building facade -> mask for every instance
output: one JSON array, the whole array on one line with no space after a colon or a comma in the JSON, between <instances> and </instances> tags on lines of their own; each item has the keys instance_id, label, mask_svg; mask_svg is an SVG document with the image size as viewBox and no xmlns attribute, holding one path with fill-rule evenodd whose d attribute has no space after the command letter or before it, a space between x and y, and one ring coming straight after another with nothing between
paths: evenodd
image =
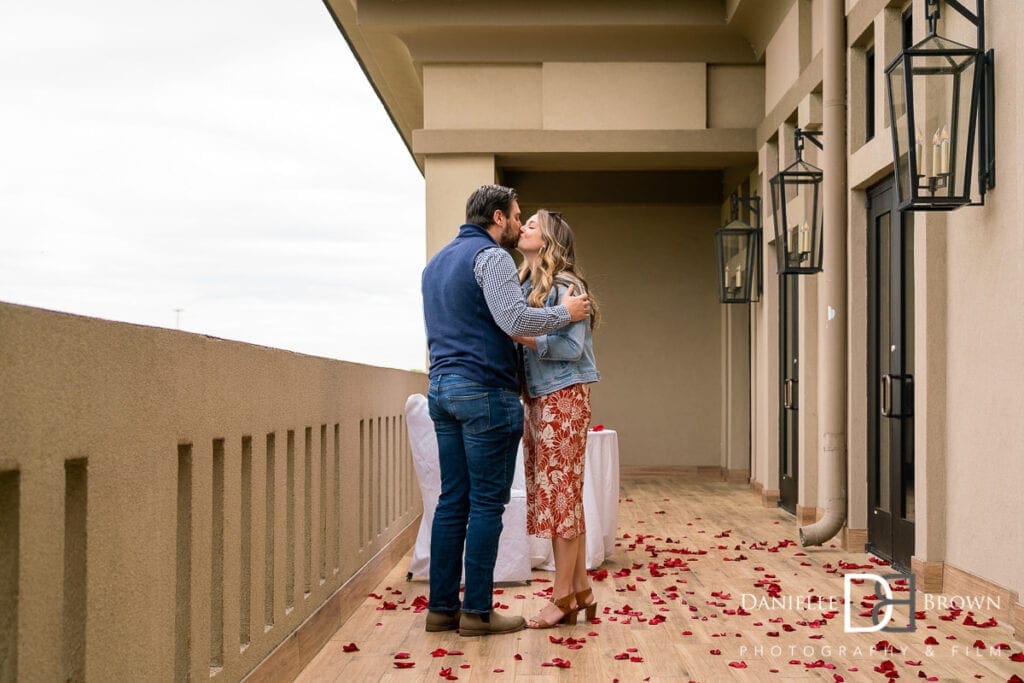
<instances>
[{"instance_id":1,"label":"building facade","mask_svg":"<svg viewBox=\"0 0 1024 683\"><path fill-rule=\"evenodd\" d=\"M540 207L562 210L577 234L579 258L603 306L605 323L594 336L603 379L593 392L594 419L619 429L623 466L694 469L749 483L766 504L791 510L807 544L838 537L849 549L865 547L915 573L927 591L973 586L1002 597L1006 617L1024 631L1020 594L1024 591L1024 518L1014 506L1024 474L1024 412L1015 396L1024 376L1024 307L1015 295L1024 285L1024 237L1020 227L1023 79L1015 67L1024 17L1010 0L985 2L986 47L995 50L994 118L999 180L979 205L946 212L901 212L897 207L885 66L928 32L926 0L729 0L508 3L326 0L333 15L426 178L427 257L449 240L462 220L465 198L478 185L497 181L518 188L525 215ZM813 275L779 275L769 188L773 177L795 160L795 130L820 131L824 152L806 144L804 159L823 168L824 271ZM714 233L729 217L731 194L764 197L763 292L754 304L720 305ZM941 1L937 32L969 45L976 43L975 27Z\"/></svg>"}]
</instances>

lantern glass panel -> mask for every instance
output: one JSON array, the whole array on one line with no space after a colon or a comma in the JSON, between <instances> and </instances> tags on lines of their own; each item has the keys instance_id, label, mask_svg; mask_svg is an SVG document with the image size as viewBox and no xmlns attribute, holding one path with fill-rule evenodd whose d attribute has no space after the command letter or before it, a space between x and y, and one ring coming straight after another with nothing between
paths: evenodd
<instances>
[{"instance_id":1,"label":"lantern glass panel","mask_svg":"<svg viewBox=\"0 0 1024 683\"><path fill-rule=\"evenodd\" d=\"M822 247L821 231L822 221L822 204L820 200L820 192L823 175L820 168L799 160L771 179L773 208L775 221L775 242L779 274L805 274L821 272Z\"/></svg>"},{"instance_id":2,"label":"lantern glass panel","mask_svg":"<svg viewBox=\"0 0 1024 683\"><path fill-rule=\"evenodd\" d=\"M734 220L716 232L716 246L718 254L718 278L720 286L720 302L725 303L747 303L753 299L752 293L756 293L757 273L757 233L756 229L739 220Z\"/></svg>"},{"instance_id":3,"label":"lantern glass panel","mask_svg":"<svg viewBox=\"0 0 1024 683\"><path fill-rule=\"evenodd\" d=\"M970 203L978 188L976 173L978 166L977 113L981 72L979 51L934 34L902 53L887 69L897 185L901 208L950 209Z\"/></svg>"}]
</instances>

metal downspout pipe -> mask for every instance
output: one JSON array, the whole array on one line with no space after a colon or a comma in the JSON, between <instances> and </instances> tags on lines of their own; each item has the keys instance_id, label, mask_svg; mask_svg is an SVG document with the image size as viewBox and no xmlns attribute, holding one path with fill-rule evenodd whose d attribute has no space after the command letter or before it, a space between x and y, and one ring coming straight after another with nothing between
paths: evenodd
<instances>
[{"instance_id":1,"label":"metal downspout pipe","mask_svg":"<svg viewBox=\"0 0 1024 683\"><path fill-rule=\"evenodd\" d=\"M846 519L847 505L847 288L847 211L846 198L847 176L847 141L845 0L825 0L823 10L824 37L823 50L823 128L824 132L823 169L823 211L824 249L819 298L826 305L824 327L819 331L820 351L817 377L820 406L819 418L821 451L819 461L819 491L825 501L823 519L799 529L801 546L821 545L839 533Z\"/></svg>"}]
</instances>

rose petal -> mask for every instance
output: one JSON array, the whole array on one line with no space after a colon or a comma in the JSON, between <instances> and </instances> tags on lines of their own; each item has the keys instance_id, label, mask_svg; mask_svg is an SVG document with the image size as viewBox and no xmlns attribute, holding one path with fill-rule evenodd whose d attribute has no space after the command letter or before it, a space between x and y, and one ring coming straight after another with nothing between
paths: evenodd
<instances>
[{"instance_id":1,"label":"rose petal","mask_svg":"<svg viewBox=\"0 0 1024 683\"><path fill-rule=\"evenodd\" d=\"M347 653L354 652L359 650L358 646L353 642L342 646L343 652Z\"/></svg>"}]
</instances>

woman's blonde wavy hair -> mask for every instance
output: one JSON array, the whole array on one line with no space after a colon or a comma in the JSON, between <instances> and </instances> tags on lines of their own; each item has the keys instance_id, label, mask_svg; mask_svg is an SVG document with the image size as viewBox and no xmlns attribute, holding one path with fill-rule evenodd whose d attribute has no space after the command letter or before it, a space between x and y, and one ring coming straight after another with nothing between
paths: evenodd
<instances>
[{"instance_id":1,"label":"woman's blonde wavy hair","mask_svg":"<svg viewBox=\"0 0 1024 683\"><path fill-rule=\"evenodd\" d=\"M545 307L547 298L557 279L564 285L575 284L574 293L586 292L590 294L591 311L590 317L591 327L595 328L599 320L598 305L576 262L574 247L575 238L572 229L559 212L553 212L540 208L536 213L540 227L543 245L532 269L525 261L519 267L520 283L524 282L529 277L532 281L533 286L526 302L533 307Z\"/></svg>"}]
</instances>

